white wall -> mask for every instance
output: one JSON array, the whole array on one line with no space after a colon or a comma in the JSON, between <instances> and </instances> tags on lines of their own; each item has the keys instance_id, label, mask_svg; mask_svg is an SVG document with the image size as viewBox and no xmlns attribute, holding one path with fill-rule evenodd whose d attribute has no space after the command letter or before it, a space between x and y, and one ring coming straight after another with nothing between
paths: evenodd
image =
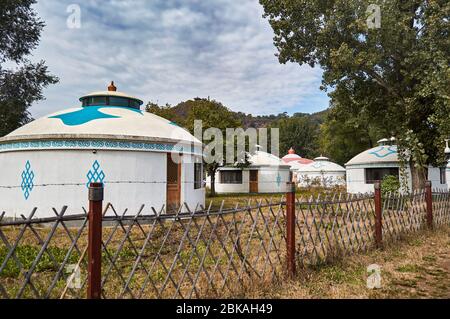
<instances>
[{"instance_id":1,"label":"white wall","mask_svg":"<svg viewBox=\"0 0 450 319\"><path fill-rule=\"evenodd\" d=\"M347 176L346 174L347 182L347 192L352 193L370 193L374 192L374 184L365 184L365 168L360 166L356 167L347 166L346 168ZM408 184L408 187L411 191L412 187L412 183L410 169L407 167L406 172ZM388 167L396 167L396 165L389 165ZM370 166L373 167L378 167L376 166Z\"/></svg>"},{"instance_id":2,"label":"white wall","mask_svg":"<svg viewBox=\"0 0 450 319\"><path fill-rule=\"evenodd\" d=\"M8 216L28 215L34 207L39 207L35 217L55 216L52 211L53 206L59 211L63 205L69 206L66 214L81 213L83 207L87 208L88 204L87 174L91 168L96 159L105 175L105 203L112 202L118 214L122 214L128 208L127 214L135 215L142 204L147 205L143 213L151 213L152 205L158 211L166 201L166 153L123 151L106 151L98 150L96 154L88 150L43 150L41 151L29 151L7 152L0 153L0 211L5 211ZM193 184L182 183L182 201L188 202L190 206L195 207L198 202L204 204L204 190L193 190ZM34 187L27 200L21 188L21 175L28 160L31 165L31 169L34 173ZM193 174L193 162L182 167L186 175ZM65 185L51 185L53 184L67 184ZM139 183L128 183L130 181Z\"/></svg>"},{"instance_id":3,"label":"white wall","mask_svg":"<svg viewBox=\"0 0 450 319\"><path fill-rule=\"evenodd\" d=\"M248 193L249 191L249 171L247 170L243 170L242 175L242 184L221 184L220 181L220 171L216 171L215 178L215 187L216 193Z\"/></svg>"},{"instance_id":4,"label":"white wall","mask_svg":"<svg viewBox=\"0 0 450 319\"><path fill-rule=\"evenodd\" d=\"M317 173L313 172L309 173L301 172L297 172L297 178L298 186L305 187L310 186L311 181L315 180L320 181L322 187L327 187L334 186L345 185L345 172L339 173L341 172L329 172L322 174L318 172Z\"/></svg>"},{"instance_id":5,"label":"white wall","mask_svg":"<svg viewBox=\"0 0 450 319\"><path fill-rule=\"evenodd\" d=\"M286 183L289 181L290 175L290 170L288 167L284 168L280 168L267 166L264 167L252 168L252 170L258 169L258 193L283 193L287 191ZM220 171L217 171L215 177L216 184L215 185L215 189L217 193L250 193L249 178L250 174L249 169L243 169L242 184L220 184ZM278 181L278 172L281 178ZM209 184L210 186L210 178L208 178Z\"/></svg>"},{"instance_id":6,"label":"white wall","mask_svg":"<svg viewBox=\"0 0 450 319\"><path fill-rule=\"evenodd\" d=\"M364 168L353 168L347 167L346 170L346 174L347 192L350 193L373 193L374 191L374 185L372 184L366 184L365 181L365 172Z\"/></svg>"},{"instance_id":7,"label":"white wall","mask_svg":"<svg viewBox=\"0 0 450 319\"><path fill-rule=\"evenodd\" d=\"M435 189L444 190L448 190L448 183L449 181L447 177L447 183L443 184L440 183L440 170L439 168L429 167L428 172L428 181L429 179L432 183L432 188Z\"/></svg>"},{"instance_id":8,"label":"white wall","mask_svg":"<svg viewBox=\"0 0 450 319\"><path fill-rule=\"evenodd\" d=\"M205 189L203 185L203 177L202 180L202 187L198 189L194 189L194 178L195 174L194 169L194 162L190 160L187 156L183 156L182 170L182 174L181 178L183 182L181 186L181 201L182 203L186 202L188 206L191 211L196 210L200 210L202 205L204 208L205 202Z\"/></svg>"},{"instance_id":9,"label":"white wall","mask_svg":"<svg viewBox=\"0 0 450 319\"><path fill-rule=\"evenodd\" d=\"M290 174L290 168L265 167L261 167L258 172L258 193L283 193L287 191L287 182L289 182ZM278 180L278 173L280 177Z\"/></svg>"}]
</instances>

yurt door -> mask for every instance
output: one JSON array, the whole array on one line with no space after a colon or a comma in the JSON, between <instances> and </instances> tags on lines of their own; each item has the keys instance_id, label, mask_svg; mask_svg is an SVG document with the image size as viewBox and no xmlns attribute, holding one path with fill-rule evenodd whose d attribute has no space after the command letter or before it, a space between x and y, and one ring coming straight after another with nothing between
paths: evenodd
<instances>
[{"instance_id":1,"label":"yurt door","mask_svg":"<svg viewBox=\"0 0 450 319\"><path fill-rule=\"evenodd\" d=\"M253 193L257 193L258 191L258 171L256 170L250 170L250 177L249 181L250 187L250 192Z\"/></svg>"},{"instance_id":2,"label":"yurt door","mask_svg":"<svg viewBox=\"0 0 450 319\"><path fill-rule=\"evenodd\" d=\"M168 153L167 156L167 211L170 212L176 211L180 206L181 180L181 163L175 163L172 159L171 154Z\"/></svg>"}]
</instances>

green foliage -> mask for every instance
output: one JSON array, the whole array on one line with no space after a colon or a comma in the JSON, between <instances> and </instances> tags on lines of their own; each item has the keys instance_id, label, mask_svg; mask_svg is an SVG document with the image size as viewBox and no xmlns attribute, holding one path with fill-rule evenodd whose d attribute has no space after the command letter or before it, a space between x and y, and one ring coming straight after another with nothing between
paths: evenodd
<instances>
[{"instance_id":1,"label":"green foliage","mask_svg":"<svg viewBox=\"0 0 450 319\"><path fill-rule=\"evenodd\" d=\"M323 70L323 89L333 89L330 95L333 107L355 121L350 126L358 125L358 130L368 130L375 129L396 137L400 146L411 151L413 167L423 171L429 163L437 167L444 162L443 146L444 139L450 135L450 103L448 93L450 85L450 39L448 35L448 17L450 13L450 1L407 0L381 1L366 0L354 1L290 0L260 0L275 34L274 43L278 50L278 56L281 63L291 62L321 66ZM366 11L370 3L381 6L381 29L369 29L366 22L368 15ZM342 154L343 160L348 155Z\"/></svg>"},{"instance_id":2,"label":"green foliage","mask_svg":"<svg viewBox=\"0 0 450 319\"><path fill-rule=\"evenodd\" d=\"M56 77L49 75L47 68L44 61L32 63L26 58L31 52L38 45L40 34L44 26L44 24L37 16L31 6L37 1L31 0L23 0L19 1L11 0L2 0L0 3L0 73L0 136L7 134L15 129L28 122L32 119L28 109L35 101L43 100L42 90L50 84L57 83L58 79ZM6 69L1 65L6 63L13 66L16 68Z\"/></svg>"},{"instance_id":3,"label":"green foliage","mask_svg":"<svg viewBox=\"0 0 450 319\"><path fill-rule=\"evenodd\" d=\"M270 124L270 128L279 128L280 144L280 154L287 154L288 150L293 147L296 153L306 158L314 158L320 155L318 141L320 129L319 123L311 121L310 117L304 116L293 116L280 119Z\"/></svg>"},{"instance_id":4,"label":"green foliage","mask_svg":"<svg viewBox=\"0 0 450 319\"><path fill-rule=\"evenodd\" d=\"M383 194L384 195L390 193L397 193L400 189L400 183L399 178L393 175L387 175L385 176L384 176L382 181L381 184L381 190Z\"/></svg>"},{"instance_id":5,"label":"green foliage","mask_svg":"<svg viewBox=\"0 0 450 319\"><path fill-rule=\"evenodd\" d=\"M358 111L342 107L331 107L326 117L325 121L320 128L320 144L322 152L339 164L343 165L353 157L366 149L375 147L376 141L390 134L374 128L369 119L361 114L358 114Z\"/></svg>"},{"instance_id":6,"label":"green foliage","mask_svg":"<svg viewBox=\"0 0 450 319\"><path fill-rule=\"evenodd\" d=\"M57 271L62 263L69 250L53 246L49 246L43 254L37 265L36 264L35 272L51 271ZM16 257L22 265L24 270L29 270L40 251L41 247L28 245L19 245L14 252ZM12 256L7 262L6 266L0 274L1 277L17 277L20 273L20 269ZM73 264L78 262L79 254L75 251L73 251L69 257L67 264ZM4 246L0 248L0 264L4 262L9 251ZM49 253L56 259L56 265L50 257Z\"/></svg>"},{"instance_id":7,"label":"green foliage","mask_svg":"<svg viewBox=\"0 0 450 319\"><path fill-rule=\"evenodd\" d=\"M222 133L224 139L223 148L223 154L226 154L226 147L228 142L225 137L227 128L236 128L241 126L241 122L238 118L235 113L231 111L221 103L217 101L208 99L197 98L179 103L176 107L171 107L168 105L162 107L151 103L148 104L146 110L170 120L187 129L192 134L194 134L194 120L202 120L202 127L203 131L209 128L218 128ZM211 194L215 195L214 182L214 176L221 163L216 162L212 163L205 163L205 169L212 178ZM211 141L204 141L204 143L208 143ZM237 152L235 152L237 158Z\"/></svg>"}]
</instances>

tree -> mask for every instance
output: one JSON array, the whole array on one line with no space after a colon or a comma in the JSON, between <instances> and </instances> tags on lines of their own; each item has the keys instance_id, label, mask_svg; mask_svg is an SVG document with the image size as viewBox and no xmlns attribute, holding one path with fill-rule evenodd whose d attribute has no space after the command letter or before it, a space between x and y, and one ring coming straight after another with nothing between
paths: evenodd
<instances>
[{"instance_id":1,"label":"tree","mask_svg":"<svg viewBox=\"0 0 450 319\"><path fill-rule=\"evenodd\" d=\"M31 116L27 109L36 101L43 100L42 89L51 84L57 83L58 79L56 77L49 75L47 68L44 61L32 63L26 58L38 44L40 35L45 23L38 18L36 13L31 7L35 2L35 0L2 0L0 3L0 55L0 136L7 134L17 128L32 120ZM16 66L12 69L4 69L4 63L13 64Z\"/></svg>"},{"instance_id":2,"label":"tree","mask_svg":"<svg viewBox=\"0 0 450 319\"><path fill-rule=\"evenodd\" d=\"M320 136L319 141L321 151L336 162L342 165L361 152L376 145L376 141L384 137L388 136L389 132L383 132L375 128L371 125L370 120L365 117L356 110L356 114L348 117L348 114L354 112L350 109L342 107L338 108L330 108L325 121L320 128Z\"/></svg>"},{"instance_id":3,"label":"tree","mask_svg":"<svg viewBox=\"0 0 450 319\"><path fill-rule=\"evenodd\" d=\"M280 154L287 154L288 150L292 147L296 150L297 153L306 158L314 158L320 154L318 145L319 131L319 124L312 121L309 116L301 115L296 115L298 116L284 118L277 120L270 125L271 128L279 128L280 144Z\"/></svg>"},{"instance_id":4,"label":"tree","mask_svg":"<svg viewBox=\"0 0 450 319\"><path fill-rule=\"evenodd\" d=\"M278 58L281 63L293 62L314 66L318 63L323 70L323 90L332 89L330 95L333 108L341 109L352 108L356 113L347 113L351 117L358 117L362 114L376 128L390 133L397 138L402 162L410 164L413 178L413 189L423 187L428 165L441 165L444 161L444 139L450 135L450 105L448 91L450 84L450 68L449 58L450 46L448 17L450 13L450 2L443 0L395 0L391 1L371 0L259 0L275 33L274 43L278 50ZM367 21L369 4L378 4L381 10L381 28L369 28Z\"/></svg>"},{"instance_id":5,"label":"tree","mask_svg":"<svg viewBox=\"0 0 450 319\"><path fill-rule=\"evenodd\" d=\"M236 113L231 111L221 103L217 101L208 99L195 98L195 99L179 103L177 106L171 107L166 105L165 107L158 106L153 104L147 107L147 110L158 115L175 122L179 125L185 127L192 134L194 134L194 120L201 120L203 130L210 128L217 128L222 132L222 136L225 137L227 128L236 128L241 126L241 122L237 117ZM220 162L205 163L205 169L211 178L211 195L215 196L215 174L218 168L224 164ZM224 137L223 150L223 154L225 154L228 141ZM184 117L178 115L183 113ZM203 141L206 143L209 141ZM235 156L237 157L236 151Z\"/></svg>"}]
</instances>

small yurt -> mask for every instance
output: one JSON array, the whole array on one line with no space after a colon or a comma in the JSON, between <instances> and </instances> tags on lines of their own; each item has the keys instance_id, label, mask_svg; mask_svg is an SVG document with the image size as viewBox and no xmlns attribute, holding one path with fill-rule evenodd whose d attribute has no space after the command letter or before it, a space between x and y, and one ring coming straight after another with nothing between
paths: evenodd
<instances>
[{"instance_id":1,"label":"small yurt","mask_svg":"<svg viewBox=\"0 0 450 319\"><path fill-rule=\"evenodd\" d=\"M184 202L192 209L205 202L205 192L203 183L202 152L202 144L186 130L163 118L139 109L143 102L139 99L118 91L112 82L107 91L90 93L80 98L81 106L57 112L31 122L0 139L0 212L5 212L7 216L29 215L33 208L37 208L34 217L55 216L51 208L59 210L64 206L68 206L66 214L82 212L82 208L88 205L88 185L93 182L104 182L104 202L112 204L119 215L127 209L129 214L136 214L141 206L145 205L144 212L150 213L153 206L157 212L164 207L178 207Z\"/></svg>"},{"instance_id":2,"label":"small yurt","mask_svg":"<svg viewBox=\"0 0 450 319\"><path fill-rule=\"evenodd\" d=\"M291 171L292 181L296 183L298 179L297 176L298 169L304 165L310 164L314 161L309 159L302 157L295 153L295 151L292 147L288 150L288 154L283 157L282 161L291 167Z\"/></svg>"},{"instance_id":3,"label":"small yurt","mask_svg":"<svg viewBox=\"0 0 450 319\"><path fill-rule=\"evenodd\" d=\"M359 193L374 192L374 182L382 179L387 175L392 175L400 178L400 166L395 139L383 139L378 141L378 146L367 150L357 155L346 163L347 181L347 191L350 193ZM440 189L448 189L446 178L446 168L436 168L430 166L428 170L428 179L431 180L433 188ZM408 166L406 172L408 187L411 191L412 186L411 173Z\"/></svg>"},{"instance_id":4,"label":"small yurt","mask_svg":"<svg viewBox=\"0 0 450 319\"><path fill-rule=\"evenodd\" d=\"M316 158L315 158L313 162L305 165L300 166L297 171L297 182L299 186L303 187L318 186L325 187L329 187L345 185L345 168L336 163L332 162L326 157L321 156Z\"/></svg>"},{"instance_id":5,"label":"small yurt","mask_svg":"<svg viewBox=\"0 0 450 319\"><path fill-rule=\"evenodd\" d=\"M290 180L290 166L283 163L280 158L272 154L258 150L254 154L249 156L249 166L244 168L232 167L221 167L216 171L215 180L215 189L217 193L281 193L287 191L287 184ZM206 182L211 183L210 177Z\"/></svg>"}]
</instances>

